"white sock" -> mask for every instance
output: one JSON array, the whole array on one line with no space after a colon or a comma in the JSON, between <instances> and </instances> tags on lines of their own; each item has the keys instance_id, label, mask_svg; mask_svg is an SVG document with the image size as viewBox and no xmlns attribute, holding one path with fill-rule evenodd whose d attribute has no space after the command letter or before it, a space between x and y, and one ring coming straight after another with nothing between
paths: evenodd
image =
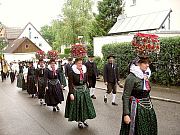
<instances>
[{"instance_id":1,"label":"white sock","mask_svg":"<svg viewBox=\"0 0 180 135\"><path fill-rule=\"evenodd\" d=\"M109 94L105 93L104 97L107 98L107 95Z\"/></svg>"},{"instance_id":2,"label":"white sock","mask_svg":"<svg viewBox=\"0 0 180 135\"><path fill-rule=\"evenodd\" d=\"M92 90L92 95L94 95L95 89L96 88L91 88Z\"/></svg>"},{"instance_id":3,"label":"white sock","mask_svg":"<svg viewBox=\"0 0 180 135\"><path fill-rule=\"evenodd\" d=\"M92 96L92 88L88 88L90 89L90 96Z\"/></svg>"},{"instance_id":4,"label":"white sock","mask_svg":"<svg viewBox=\"0 0 180 135\"><path fill-rule=\"evenodd\" d=\"M116 94L112 94L112 102L114 103L115 102Z\"/></svg>"}]
</instances>

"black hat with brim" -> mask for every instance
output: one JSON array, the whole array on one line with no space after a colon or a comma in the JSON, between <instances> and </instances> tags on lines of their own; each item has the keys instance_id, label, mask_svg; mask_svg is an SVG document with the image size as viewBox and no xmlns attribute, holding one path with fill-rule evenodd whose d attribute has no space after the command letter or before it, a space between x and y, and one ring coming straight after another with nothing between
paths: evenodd
<instances>
[{"instance_id":1,"label":"black hat with brim","mask_svg":"<svg viewBox=\"0 0 180 135\"><path fill-rule=\"evenodd\" d=\"M111 57L113 57L115 60L115 56L111 54L112 55L110 55L106 58L109 59Z\"/></svg>"}]
</instances>

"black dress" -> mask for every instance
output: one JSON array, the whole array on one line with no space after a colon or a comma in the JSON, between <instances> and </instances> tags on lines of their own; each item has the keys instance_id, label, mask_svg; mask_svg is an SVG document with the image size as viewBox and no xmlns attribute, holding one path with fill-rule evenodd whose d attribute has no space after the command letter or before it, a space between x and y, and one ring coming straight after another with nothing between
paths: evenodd
<instances>
[{"instance_id":1,"label":"black dress","mask_svg":"<svg viewBox=\"0 0 180 135\"><path fill-rule=\"evenodd\" d=\"M38 98L40 99L44 99L45 93L46 82L45 77L45 68L39 68L37 69L36 70L36 77L37 81L36 81L38 88Z\"/></svg>"},{"instance_id":2,"label":"black dress","mask_svg":"<svg viewBox=\"0 0 180 135\"><path fill-rule=\"evenodd\" d=\"M28 68L27 81L27 90L28 94L36 94L37 90L35 85L36 81L36 74L35 76L36 71L34 67L30 67Z\"/></svg>"},{"instance_id":3,"label":"black dress","mask_svg":"<svg viewBox=\"0 0 180 135\"><path fill-rule=\"evenodd\" d=\"M57 69L55 74L54 75L53 71L48 68L47 69L45 72L45 77L47 81L46 82L46 87L48 87L48 89L46 91L45 97L45 101L48 106L56 106L63 101L64 101L64 95L63 97L62 87L60 81L60 74Z\"/></svg>"}]
</instances>

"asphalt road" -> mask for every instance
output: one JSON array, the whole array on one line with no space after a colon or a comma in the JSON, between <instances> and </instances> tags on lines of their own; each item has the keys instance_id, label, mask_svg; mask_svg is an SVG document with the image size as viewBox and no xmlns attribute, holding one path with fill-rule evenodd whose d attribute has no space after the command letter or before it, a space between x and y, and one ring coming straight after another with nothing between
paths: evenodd
<instances>
[{"instance_id":1,"label":"asphalt road","mask_svg":"<svg viewBox=\"0 0 180 135\"><path fill-rule=\"evenodd\" d=\"M88 120L89 127L84 129L77 129L77 122L68 122L68 120L64 118L64 113L65 101L60 106L61 112L53 112L51 107L40 106L37 99L32 99L26 92L22 92L21 89L16 88L16 84L11 84L9 80L4 82L0 82L0 135L118 135L119 133L121 121L122 109L121 93L117 93L117 102L120 106L111 106L111 96L109 96L107 105L103 101L103 96L105 91L97 89L96 92L97 99L93 100L97 115L96 119ZM154 107L157 114L158 124L158 131L159 131L158 135L180 135L180 104L173 103L160 101L156 100L153 100ZM67 92L65 89L64 94L66 98Z\"/></svg>"}]
</instances>

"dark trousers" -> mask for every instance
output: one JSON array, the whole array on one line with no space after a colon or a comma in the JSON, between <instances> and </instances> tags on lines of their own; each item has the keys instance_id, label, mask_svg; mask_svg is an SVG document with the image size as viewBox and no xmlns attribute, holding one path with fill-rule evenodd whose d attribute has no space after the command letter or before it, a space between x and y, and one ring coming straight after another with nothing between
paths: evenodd
<instances>
[{"instance_id":1,"label":"dark trousers","mask_svg":"<svg viewBox=\"0 0 180 135\"><path fill-rule=\"evenodd\" d=\"M91 88L95 88L96 82L96 76L88 76L88 82L89 86L87 87Z\"/></svg>"},{"instance_id":2,"label":"dark trousers","mask_svg":"<svg viewBox=\"0 0 180 135\"><path fill-rule=\"evenodd\" d=\"M109 95L112 91L113 94L116 94L117 90L117 86L116 83L112 83L108 82L107 87L107 92Z\"/></svg>"},{"instance_id":3,"label":"dark trousers","mask_svg":"<svg viewBox=\"0 0 180 135\"><path fill-rule=\"evenodd\" d=\"M10 75L11 83L13 83L15 79L15 73L14 72L10 72Z\"/></svg>"}]
</instances>

